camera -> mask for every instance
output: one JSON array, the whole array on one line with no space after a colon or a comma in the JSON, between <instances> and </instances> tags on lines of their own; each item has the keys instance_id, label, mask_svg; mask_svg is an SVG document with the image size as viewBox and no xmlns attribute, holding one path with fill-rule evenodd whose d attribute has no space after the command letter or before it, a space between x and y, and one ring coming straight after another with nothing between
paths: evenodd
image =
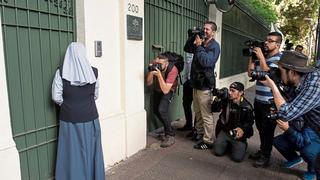
<instances>
[{"instance_id":1,"label":"camera","mask_svg":"<svg viewBox=\"0 0 320 180\"><path fill-rule=\"evenodd\" d=\"M237 130L233 129L234 130L230 130L229 133L232 138L236 139L237 135Z\"/></svg>"},{"instance_id":2,"label":"camera","mask_svg":"<svg viewBox=\"0 0 320 180\"><path fill-rule=\"evenodd\" d=\"M251 82L255 80L266 80L265 75L267 75L274 81L276 85L280 85L281 83L281 74L279 69L274 67L275 68L271 68L269 71L265 72L267 71L252 71L251 74L251 78L253 79L248 80Z\"/></svg>"},{"instance_id":3,"label":"camera","mask_svg":"<svg viewBox=\"0 0 320 180\"><path fill-rule=\"evenodd\" d=\"M243 48L242 51L242 55L244 56L248 56L249 58L251 55L254 60L258 59L257 58L256 54L253 51L254 48L257 47L261 48L262 52L264 55L265 57L267 54L267 50L265 46L265 43L261 41L255 40L248 40L244 42L245 46L247 46L247 48Z\"/></svg>"},{"instance_id":4,"label":"camera","mask_svg":"<svg viewBox=\"0 0 320 180\"><path fill-rule=\"evenodd\" d=\"M195 39L197 34L200 38L200 39L204 39L205 38L205 34L203 28L201 27L192 27L194 28L190 28L188 31L188 37L191 38L192 38L192 43Z\"/></svg>"},{"instance_id":5,"label":"camera","mask_svg":"<svg viewBox=\"0 0 320 180\"><path fill-rule=\"evenodd\" d=\"M148 65L148 69L149 73L151 71L156 71L156 69L160 69L158 70L162 71L162 65L160 63L156 63L154 64L150 64Z\"/></svg>"},{"instance_id":6,"label":"camera","mask_svg":"<svg viewBox=\"0 0 320 180\"><path fill-rule=\"evenodd\" d=\"M277 121L275 120L279 119L279 117L277 113L273 113L275 114L269 114L267 117L268 119L272 121Z\"/></svg>"},{"instance_id":7,"label":"camera","mask_svg":"<svg viewBox=\"0 0 320 180\"><path fill-rule=\"evenodd\" d=\"M225 88L218 89L216 88L212 90L213 97L214 96L215 96L220 99L227 99L229 94L228 92L228 88L224 87Z\"/></svg>"}]
</instances>

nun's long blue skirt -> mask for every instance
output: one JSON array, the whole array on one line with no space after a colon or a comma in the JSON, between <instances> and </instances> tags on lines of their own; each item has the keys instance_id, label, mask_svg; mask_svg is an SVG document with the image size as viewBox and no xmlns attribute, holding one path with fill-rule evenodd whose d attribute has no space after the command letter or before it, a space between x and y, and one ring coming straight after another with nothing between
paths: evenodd
<instances>
[{"instance_id":1,"label":"nun's long blue skirt","mask_svg":"<svg viewBox=\"0 0 320 180\"><path fill-rule=\"evenodd\" d=\"M57 159L56 166L56 180L105 180L105 173L103 157L101 142L101 134L99 120L95 119L94 121L90 121L85 123L74 123L62 121L60 120L59 134L58 141Z\"/></svg>"}]
</instances>

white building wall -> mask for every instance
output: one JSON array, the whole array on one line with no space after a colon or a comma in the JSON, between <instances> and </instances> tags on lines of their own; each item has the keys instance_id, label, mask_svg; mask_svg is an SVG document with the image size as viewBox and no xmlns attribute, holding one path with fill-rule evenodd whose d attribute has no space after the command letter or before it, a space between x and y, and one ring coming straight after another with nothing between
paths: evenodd
<instances>
[{"instance_id":1,"label":"white building wall","mask_svg":"<svg viewBox=\"0 0 320 180\"><path fill-rule=\"evenodd\" d=\"M82 41L86 44L88 56L92 65L99 69L100 93L97 103L100 118L102 133L102 142L106 167L110 167L115 163L126 158L134 154L146 146L146 113L144 109L144 41L127 40L126 29L126 14L143 17L144 13L143 9L144 1L140 0L117 1L111 0L99 1L101 0L84 0L78 4L77 12L83 14L76 17L84 16L77 21L78 37L78 41ZM102 41L102 57L95 57L94 50L94 40ZM134 4L139 7L138 13L128 12L128 3Z\"/></svg>"},{"instance_id":2,"label":"white building wall","mask_svg":"<svg viewBox=\"0 0 320 180\"><path fill-rule=\"evenodd\" d=\"M21 178L20 169L19 157L17 149L12 137L10 114L9 108L8 95L6 78L5 63L4 55L3 50L3 39L1 33L0 38L0 85L1 83L0 90L0 130L1 134L0 139L0 170L1 168L0 179L3 180L16 180ZM2 32L2 26L0 26L0 32ZM1 25L1 18L0 23Z\"/></svg>"}]
</instances>

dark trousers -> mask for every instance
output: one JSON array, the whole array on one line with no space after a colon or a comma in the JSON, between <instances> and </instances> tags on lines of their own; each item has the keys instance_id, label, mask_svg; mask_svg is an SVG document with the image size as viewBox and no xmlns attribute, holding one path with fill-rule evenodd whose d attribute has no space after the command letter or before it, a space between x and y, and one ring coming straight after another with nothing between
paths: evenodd
<instances>
[{"instance_id":1,"label":"dark trousers","mask_svg":"<svg viewBox=\"0 0 320 180\"><path fill-rule=\"evenodd\" d=\"M193 90L191 86L190 80L187 80L183 85L183 105L184 111L186 122L186 123L185 127L190 128L194 127L193 126L192 117L192 108L193 94Z\"/></svg>"},{"instance_id":2,"label":"dark trousers","mask_svg":"<svg viewBox=\"0 0 320 180\"><path fill-rule=\"evenodd\" d=\"M269 119L267 115L270 115L270 111L271 105L267 104L264 104L258 101L255 101L254 104L255 120L256 126L259 132L260 142L260 149L262 153L265 157L269 158L271 154L274 136L275 126L276 128L276 122Z\"/></svg>"},{"instance_id":3,"label":"dark trousers","mask_svg":"<svg viewBox=\"0 0 320 180\"><path fill-rule=\"evenodd\" d=\"M316 164L315 171L316 169L317 180L320 180L320 153L319 153L316 160Z\"/></svg>"},{"instance_id":4,"label":"dark trousers","mask_svg":"<svg viewBox=\"0 0 320 180\"><path fill-rule=\"evenodd\" d=\"M320 166L316 161L317 156L320 150L320 137L314 132L308 134L308 139L309 137L311 141L303 147L299 149L294 143L293 144L291 138L287 136L290 134L283 134L276 137L275 137L274 141L274 145L277 150L289 161L295 160L301 156L308 165L308 171L314 173L317 166ZM296 151L300 152L300 156L298 155Z\"/></svg>"},{"instance_id":5,"label":"dark trousers","mask_svg":"<svg viewBox=\"0 0 320 180\"><path fill-rule=\"evenodd\" d=\"M237 162L241 162L244 159L247 147L247 143L242 141L237 140L232 137L224 131L222 130L221 130L218 135L217 138L214 143L214 151L215 155L220 156L222 156L228 149L226 148L231 147L231 159Z\"/></svg>"},{"instance_id":6,"label":"dark trousers","mask_svg":"<svg viewBox=\"0 0 320 180\"><path fill-rule=\"evenodd\" d=\"M163 94L162 92L154 91L154 112L157 117L162 122L164 126L164 131L166 136L167 135L174 136L175 134L174 130L171 125L171 121L169 119L169 106L172 100L174 94L171 90L168 94Z\"/></svg>"}]
</instances>

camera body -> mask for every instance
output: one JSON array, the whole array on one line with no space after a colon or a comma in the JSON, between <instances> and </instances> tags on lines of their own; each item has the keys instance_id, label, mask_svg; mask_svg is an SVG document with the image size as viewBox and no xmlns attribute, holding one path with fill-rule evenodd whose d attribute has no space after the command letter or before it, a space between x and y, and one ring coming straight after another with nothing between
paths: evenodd
<instances>
[{"instance_id":1,"label":"camera body","mask_svg":"<svg viewBox=\"0 0 320 180\"><path fill-rule=\"evenodd\" d=\"M281 83L281 74L279 69L274 67L275 68L271 68L269 71L265 72L267 71L252 71L251 74L251 78L253 78L248 81L252 81L251 82L253 81L258 80L265 80L265 75L267 75L274 81L276 85L280 85Z\"/></svg>"},{"instance_id":2,"label":"camera body","mask_svg":"<svg viewBox=\"0 0 320 180\"><path fill-rule=\"evenodd\" d=\"M213 97L214 96L215 96L219 99L222 99L223 100L228 98L229 97L228 88L224 87L225 88L218 89L216 88L212 90Z\"/></svg>"},{"instance_id":3,"label":"camera body","mask_svg":"<svg viewBox=\"0 0 320 180\"><path fill-rule=\"evenodd\" d=\"M203 28L201 27L195 27L188 29L188 37L194 39L191 41L194 41L197 35L201 38L199 39L203 39L205 38L205 34Z\"/></svg>"},{"instance_id":4,"label":"camera body","mask_svg":"<svg viewBox=\"0 0 320 180\"><path fill-rule=\"evenodd\" d=\"M251 55L253 59L256 60L257 58L256 54L253 51L254 48L257 47L261 48L262 52L266 57L267 53L267 50L265 46L265 43L261 41L255 40L248 40L244 42L245 46L247 46L247 48L243 48L242 51L242 55L245 56L250 57Z\"/></svg>"},{"instance_id":5,"label":"camera body","mask_svg":"<svg viewBox=\"0 0 320 180\"><path fill-rule=\"evenodd\" d=\"M148 65L148 69L149 73L151 71L156 71L156 69L160 69L158 70L162 71L162 64L158 63L154 63L156 64L150 64Z\"/></svg>"},{"instance_id":6,"label":"camera body","mask_svg":"<svg viewBox=\"0 0 320 180\"><path fill-rule=\"evenodd\" d=\"M233 129L229 131L230 136L234 139L236 139L237 135L237 130Z\"/></svg>"}]
</instances>

